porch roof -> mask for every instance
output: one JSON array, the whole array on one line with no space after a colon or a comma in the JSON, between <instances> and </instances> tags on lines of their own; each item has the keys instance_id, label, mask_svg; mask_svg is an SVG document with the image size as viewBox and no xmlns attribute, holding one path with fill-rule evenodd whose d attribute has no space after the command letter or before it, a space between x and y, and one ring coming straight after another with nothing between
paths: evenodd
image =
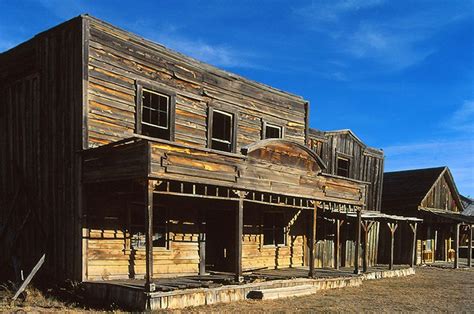
<instances>
[{"instance_id":1,"label":"porch roof","mask_svg":"<svg viewBox=\"0 0 474 314\"><path fill-rule=\"evenodd\" d=\"M423 215L429 219L432 218L443 221L441 222L453 223L474 224L474 216L465 215L461 213L442 210L432 209L434 208L429 208L419 207L419 209Z\"/></svg>"},{"instance_id":2,"label":"porch roof","mask_svg":"<svg viewBox=\"0 0 474 314\"><path fill-rule=\"evenodd\" d=\"M361 210L361 219L364 220L382 221L391 222L398 222L402 221L409 222L421 222L424 220L419 218L407 216L391 215L375 211ZM357 219L357 212L349 212L345 213L336 213L336 215L343 215L348 218L353 219ZM329 214L333 216L333 213Z\"/></svg>"}]
</instances>

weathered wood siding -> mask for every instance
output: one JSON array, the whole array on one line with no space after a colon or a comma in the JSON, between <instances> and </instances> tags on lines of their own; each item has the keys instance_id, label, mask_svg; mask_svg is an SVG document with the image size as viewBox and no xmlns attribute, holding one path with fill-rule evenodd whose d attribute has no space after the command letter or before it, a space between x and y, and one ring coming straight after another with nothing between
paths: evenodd
<instances>
[{"instance_id":1,"label":"weathered wood siding","mask_svg":"<svg viewBox=\"0 0 474 314\"><path fill-rule=\"evenodd\" d=\"M10 262L13 255L18 256L19 266L25 270L30 269L43 253L46 253L46 263L42 272L55 279L81 279L80 214L78 203L80 164L76 152L82 148L81 132L82 92L81 86L82 78L82 21L77 18L36 36L27 42L0 55L0 225L5 224L7 236L1 236L2 246L1 250L6 262ZM19 232L13 243L14 251L9 250L10 237ZM0 267L5 270L10 269L5 265Z\"/></svg>"},{"instance_id":2,"label":"weathered wood siding","mask_svg":"<svg viewBox=\"0 0 474 314\"><path fill-rule=\"evenodd\" d=\"M424 199L421 203L421 207L433 208L443 210L447 210L457 212L463 211L458 206L453 196L452 188L448 182L447 176L449 175L445 172L441 178L439 178L428 193Z\"/></svg>"},{"instance_id":3,"label":"weathered wood siding","mask_svg":"<svg viewBox=\"0 0 474 314\"><path fill-rule=\"evenodd\" d=\"M261 139L262 118L285 127L285 138L301 143L305 142L305 120L307 115L305 101L300 98L226 72L171 51L159 45L94 19L87 18L88 27L86 35L88 39L88 132L89 146L93 147L129 137L135 132L136 96L135 82L139 80L150 83L176 94L176 103L175 138L176 142L200 147L207 147L207 113L209 105L226 110L232 110L238 112L237 150L246 145Z\"/></svg>"},{"instance_id":4,"label":"weathered wood siding","mask_svg":"<svg viewBox=\"0 0 474 314\"><path fill-rule=\"evenodd\" d=\"M337 158L338 156L350 159L349 178L367 182L370 182L367 193L367 210L373 210L380 211L381 207L381 201L383 177L384 159L382 151L368 147L355 137L351 132L346 131L323 132L315 130L310 130L310 146L321 158L327 165L326 172L330 174L337 174Z\"/></svg>"}]
</instances>

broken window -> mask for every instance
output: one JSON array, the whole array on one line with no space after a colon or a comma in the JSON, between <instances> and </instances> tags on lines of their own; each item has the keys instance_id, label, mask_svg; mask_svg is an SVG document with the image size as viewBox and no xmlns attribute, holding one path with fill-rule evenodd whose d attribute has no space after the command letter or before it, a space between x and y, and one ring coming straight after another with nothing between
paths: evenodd
<instances>
[{"instance_id":1,"label":"broken window","mask_svg":"<svg viewBox=\"0 0 474 314\"><path fill-rule=\"evenodd\" d=\"M132 208L131 219L130 231L131 237L131 247L134 249L145 249L146 243L145 217L143 208L137 207ZM166 211L164 207L159 207L154 209L153 220L153 247L168 248L168 235L167 222Z\"/></svg>"},{"instance_id":2,"label":"broken window","mask_svg":"<svg viewBox=\"0 0 474 314\"><path fill-rule=\"evenodd\" d=\"M284 215L283 213L264 213L263 218L263 245L286 245L286 229Z\"/></svg>"},{"instance_id":3,"label":"broken window","mask_svg":"<svg viewBox=\"0 0 474 314\"><path fill-rule=\"evenodd\" d=\"M211 110L210 113L211 131L210 135L211 139L210 144L210 148L223 151L230 152L234 151L234 134L235 130L234 123L234 114L218 110Z\"/></svg>"},{"instance_id":4,"label":"broken window","mask_svg":"<svg viewBox=\"0 0 474 314\"><path fill-rule=\"evenodd\" d=\"M337 175L347 177L349 177L350 161L349 159L345 158L338 157L337 160Z\"/></svg>"}]
</instances>

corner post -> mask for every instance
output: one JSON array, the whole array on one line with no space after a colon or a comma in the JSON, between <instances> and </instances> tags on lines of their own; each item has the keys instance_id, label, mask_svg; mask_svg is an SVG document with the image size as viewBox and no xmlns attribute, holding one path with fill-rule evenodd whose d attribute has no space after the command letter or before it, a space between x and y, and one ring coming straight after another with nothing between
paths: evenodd
<instances>
[{"instance_id":1,"label":"corner post","mask_svg":"<svg viewBox=\"0 0 474 314\"><path fill-rule=\"evenodd\" d=\"M154 180L147 180L145 186L145 211L146 245L146 260L145 289L147 292L151 292L155 290L155 286L153 283L153 202Z\"/></svg>"},{"instance_id":2,"label":"corner post","mask_svg":"<svg viewBox=\"0 0 474 314\"><path fill-rule=\"evenodd\" d=\"M244 199L248 192L235 190L233 192L238 196L238 200L237 207L235 213L235 273L235 282L243 282L242 269L242 249L243 227L243 221Z\"/></svg>"},{"instance_id":3,"label":"corner post","mask_svg":"<svg viewBox=\"0 0 474 314\"><path fill-rule=\"evenodd\" d=\"M206 242L206 224L204 218L204 214L202 210L199 213L200 218L199 219L199 236L198 240L199 244L199 275L205 275L206 251L205 252Z\"/></svg>"},{"instance_id":4,"label":"corner post","mask_svg":"<svg viewBox=\"0 0 474 314\"><path fill-rule=\"evenodd\" d=\"M416 263L416 238L417 228L417 224L415 221L414 223L410 223L409 225L412 230L413 235L412 242L412 254L410 264L411 267L414 267Z\"/></svg>"},{"instance_id":5,"label":"corner post","mask_svg":"<svg viewBox=\"0 0 474 314\"><path fill-rule=\"evenodd\" d=\"M361 216L361 209L357 210L357 214L356 233L355 237L356 243L355 247L354 264L354 274L360 274L359 263L360 253L361 233L361 223L362 225Z\"/></svg>"},{"instance_id":6,"label":"corner post","mask_svg":"<svg viewBox=\"0 0 474 314\"><path fill-rule=\"evenodd\" d=\"M468 267L472 267L472 250L473 232L473 225L469 225L468 248Z\"/></svg>"},{"instance_id":7,"label":"corner post","mask_svg":"<svg viewBox=\"0 0 474 314\"><path fill-rule=\"evenodd\" d=\"M458 222L455 227L455 239L454 243L455 247L455 252L454 267L455 269L459 268L459 247L460 229L460 225Z\"/></svg>"},{"instance_id":8,"label":"corner post","mask_svg":"<svg viewBox=\"0 0 474 314\"><path fill-rule=\"evenodd\" d=\"M315 254L316 230L317 216L317 201L313 201L313 205L314 207L312 211L311 227L310 231L309 248L309 270L308 277L311 277L310 278L314 276L314 272L315 264L314 266Z\"/></svg>"}]
</instances>

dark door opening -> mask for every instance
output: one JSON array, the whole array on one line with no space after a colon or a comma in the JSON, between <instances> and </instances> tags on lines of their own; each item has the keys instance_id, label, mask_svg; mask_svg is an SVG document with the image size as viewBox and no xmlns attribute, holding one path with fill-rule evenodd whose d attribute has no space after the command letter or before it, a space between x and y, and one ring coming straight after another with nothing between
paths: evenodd
<instances>
[{"instance_id":1,"label":"dark door opening","mask_svg":"<svg viewBox=\"0 0 474 314\"><path fill-rule=\"evenodd\" d=\"M230 272L234 270L235 252L235 231L234 214L232 211L220 210L208 210L206 216L206 241L205 245L206 253L206 270L212 270L217 271Z\"/></svg>"}]
</instances>

